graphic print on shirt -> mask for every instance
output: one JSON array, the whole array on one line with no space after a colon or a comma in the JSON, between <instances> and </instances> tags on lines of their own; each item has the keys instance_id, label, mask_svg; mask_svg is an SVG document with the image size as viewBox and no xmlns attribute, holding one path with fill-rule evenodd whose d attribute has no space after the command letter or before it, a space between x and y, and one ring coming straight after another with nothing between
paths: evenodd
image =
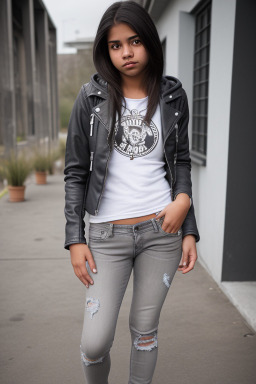
<instances>
[{"instance_id":1,"label":"graphic print on shirt","mask_svg":"<svg viewBox=\"0 0 256 384\"><path fill-rule=\"evenodd\" d=\"M126 115L121 118L120 125L118 121L115 126L115 141L114 148L121 154L125 156L134 157L141 157L146 155L152 151L156 146L158 142L159 137L159 133L157 127L151 119L150 125L143 121L143 117L137 110L133 109L130 115Z\"/></svg>"}]
</instances>

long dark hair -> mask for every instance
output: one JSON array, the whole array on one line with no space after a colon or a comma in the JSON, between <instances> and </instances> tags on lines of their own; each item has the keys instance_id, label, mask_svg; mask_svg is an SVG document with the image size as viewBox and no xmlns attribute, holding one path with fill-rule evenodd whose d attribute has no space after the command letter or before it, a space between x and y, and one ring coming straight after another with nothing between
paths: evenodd
<instances>
[{"instance_id":1,"label":"long dark hair","mask_svg":"<svg viewBox=\"0 0 256 384\"><path fill-rule=\"evenodd\" d=\"M124 102L121 85L121 77L119 72L114 66L111 61L108 50L107 37L109 31L112 26L121 23L126 23L138 34L144 46L148 53L149 59L147 66L145 70L146 88L148 95L148 106L145 120L148 124L155 111L159 101L160 87L160 83L163 71L163 57L162 48L158 33L154 24L151 18L145 9L141 6L133 1L120 1L112 4L105 12L100 22L95 39L93 51L93 57L95 66L99 74L108 84L108 88L112 109L112 118L114 119L117 112L120 119L122 102Z\"/></svg>"}]
</instances>

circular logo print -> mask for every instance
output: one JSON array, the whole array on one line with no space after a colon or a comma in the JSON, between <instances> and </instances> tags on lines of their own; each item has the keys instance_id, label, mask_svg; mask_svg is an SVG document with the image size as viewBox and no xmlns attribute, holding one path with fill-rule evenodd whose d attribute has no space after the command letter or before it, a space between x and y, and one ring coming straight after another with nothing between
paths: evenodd
<instances>
[{"instance_id":1,"label":"circular logo print","mask_svg":"<svg viewBox=\"0 0 256 384\"><path fill-rule=\"evenodd\" d=\"M117 151L123 155L127 156L140 157L145 156L153 150L157 144L159 136L158 130L156 126L151 119L150 126L143 120L143 116L139 114L137 110L132 110L131 115L127 115L122 117L120 123L118 121L115 126L115 142L114 147Z\"/></svg>"}]
</instances>

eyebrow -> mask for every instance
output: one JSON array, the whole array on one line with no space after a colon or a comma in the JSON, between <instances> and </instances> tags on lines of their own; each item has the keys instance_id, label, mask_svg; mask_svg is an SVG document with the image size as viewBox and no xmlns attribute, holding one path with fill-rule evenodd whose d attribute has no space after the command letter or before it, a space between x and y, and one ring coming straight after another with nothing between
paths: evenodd
<instances>
[{"instance_id":1,"label":"eyebrow","mask_svg":"<svg viewBox=\"0 0 256 384\"><path fill-rule=\"evenodd\" d=\"M113 41L108 41L108 43L118 43L121 41L119 40L111 40ZM137 37L139 37L137 33L136 35L129 37L128 40L131 40Z\"/></svg>"}]
</instances>

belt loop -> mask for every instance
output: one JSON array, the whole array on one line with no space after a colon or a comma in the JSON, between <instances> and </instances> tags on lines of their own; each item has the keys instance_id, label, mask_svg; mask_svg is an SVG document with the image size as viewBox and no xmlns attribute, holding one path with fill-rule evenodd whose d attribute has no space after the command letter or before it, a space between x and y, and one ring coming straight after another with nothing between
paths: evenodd
<instances>
[{"instance_id":1,"label":"belt loop","mask_svg":"<svg viewBox=\"0 0 256 384\"><path fill-rule=\"evenodd\" d=\"M113 235L113 223L109 223L108 233L108 237L112 237Z\"/></svg>"},{"instance_id":2,"label":"belt loop","mask_svg":"<svg viewBox=\"0 0 256 384\"><path fill-rule=\"evenodd\" d=\"M159 229L157 224L155 218L152 218L151 220L154 230L154 232L159 232Z\"/></svg>"}]
</instances>

